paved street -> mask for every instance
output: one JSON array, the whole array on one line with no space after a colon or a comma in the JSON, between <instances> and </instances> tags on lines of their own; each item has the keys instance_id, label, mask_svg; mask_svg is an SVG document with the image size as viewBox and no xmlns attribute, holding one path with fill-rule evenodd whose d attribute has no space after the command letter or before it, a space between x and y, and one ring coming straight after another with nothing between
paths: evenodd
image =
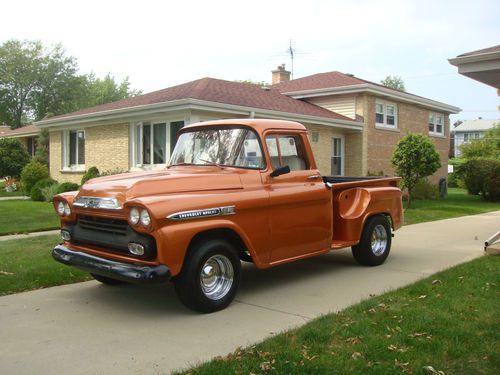
<instances>
[{"instance_id":1,"label":"paved street","mask_svg":"<svg viewBox=\"0 0 500 375\"><path fill-rule=\"evenodd\" d=\"M367 268L355 264L348 249L267 270L258 270L248 264L244 266L242 284L236 300L228 309L214 314L202 315L187 310L178 301L171 285L156 286L151 288L127 285L115 287L105 286L93 281L0 297L0 330L2 341L0 348L0 373L5 375L14 374L151 374L164 373L229 353L239 346L245 346L292 327L298 326L319 315L342 309L369 296L406 285L441 270L483 255L483 241L500 228L500 211L492 213L407 226L395 233L392 252L385 264L379 267Z\"/></svg>"}]
</instances>

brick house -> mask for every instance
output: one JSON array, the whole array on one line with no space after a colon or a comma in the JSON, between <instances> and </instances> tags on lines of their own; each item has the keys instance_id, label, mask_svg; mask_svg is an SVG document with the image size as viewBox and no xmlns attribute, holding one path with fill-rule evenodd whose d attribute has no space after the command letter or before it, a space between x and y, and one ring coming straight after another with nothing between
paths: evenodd
<instances>
[{"instance_id":1,"label":"brick house","mask_svg":"<svg viewBox=\"0 0 500 375\"><path fill-rule=\"evenodd\" d=\"M283 64L273 71L273 84L269 87L205 78L136 97L114 102L43 120L35 124L41 128L48 128L50 135L50 174L55 180L79 182L85 170L94 165L100 169L145 170L164 168L175 145L177 131L184 125L200 121L228 118L276 118L302 122L309 130L313 149L320 171L326 175L341 175L362 176L372 173L393 174L390 158L397 141L410 131L429 134L440 154L443 167L436 173L435 179L447 176L449 130L449 114L459 112L459 108L443 103L389 88L338 72L321 73L293 80Z\"/></svg>"},{"instance_id":2,"label":"brick house","mask_svg":"<svg viewBox=\"0 0 500 375\"><path fill-rule=\"evenodd\" d=\"M37 126L33 125L29 125L15 129L11 129L9 125L0 125L0 138L15 138L19 140L26 148L31 157L34 157L37 147L37 140L40 130Z\"/></svg>"}]
</instances>

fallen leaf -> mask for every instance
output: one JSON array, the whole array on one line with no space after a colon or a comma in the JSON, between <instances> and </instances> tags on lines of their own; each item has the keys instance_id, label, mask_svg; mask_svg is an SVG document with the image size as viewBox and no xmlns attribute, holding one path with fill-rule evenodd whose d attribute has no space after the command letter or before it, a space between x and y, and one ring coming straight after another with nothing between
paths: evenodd
<instances>
[{"instance_id":1,"label":"fallen leaf","mask_svg":"<svg viewBox=\"0 0 500 375\"><path fill-rule=\"evenodd\" d=\"M438 284L442 284L442 281L437 279L433 280L431 284L434 285Z\"/></svg>"},{"instance_id":2,"label":"fallen leaf","mask_svg":"<svg viewBox=\"0 0 500 375\"><path fill-rule=\"evenodd\" d=\"M424 366L423 368L428 374L435 375L444 375L446 374L442 371L434 369L432 366Z\"/></svg>"},{"instance_id":3,"label":"fallen leaf","mask_svg":"<svg viewBox=\"0 0 500 375\"><path fill-rule=\"evenodd\" d=\"M422 295L417 298L419 299L424 299L428 296L426 295Z\"/></svg>"},{"instance_id":4,"label":"fallen leaf","mask_svg":"<svg viewBox=\"0 0 500 375\"><path fill-rule=\"evenodd\" d=\"M355 345L361 343L361 337L362 339L361 335L360 337L355 336L357 337L348 337L350 338L346 339L346 343L350 344L351 345Z\"/></svg>"},{"instance_id":5,"label":"fallen leaf","mask_svg":"<svg viewBox=\"0 0 500 375\"><path fill-rule=\"evenodd\" d=\"M15 275L15 274L10 272L4 271L0 271L0 275L8 276Z\"/></svg>"},{"instance_id":6,"label":"fallen leaf","mask_svg":"<svg viewBox=\"0 0 500 375\"><path fill-rule=\"evenodd\" d=\"M267 372L275 369L272 367L271 362L267 361L260 363L260 369L265 372Z\"/></svg>"},{"instance_id":7,"label":"fallen leaf","mask_svg":"<svg viewBox=\"0 0 500 375\"><path fill-rule=\"evenodd\" d=\"M362 354L358 352L355 352L351 355L352 359L356 360L361 357L362 357Z\"/></svg>"}]
</instances>

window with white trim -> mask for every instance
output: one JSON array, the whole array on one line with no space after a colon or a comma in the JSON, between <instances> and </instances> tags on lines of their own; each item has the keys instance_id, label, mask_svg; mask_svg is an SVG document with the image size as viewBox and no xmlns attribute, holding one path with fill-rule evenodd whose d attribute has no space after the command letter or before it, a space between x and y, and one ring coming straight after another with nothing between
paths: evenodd
<instances>
[{"instance_id":1,"label":"window with white trim","mask_svg":"<svg viewBox=\"0 0 500 375\"><path fill-rule=\"evenodd\" d=\"M393 129L397 129L397 119L398 115L397 110L397 105L398 104L380 100L376 100L376 127L385 127Z\"/></svg>"},{"instance_id":2,"label":"window with white trim","mask_svg":"<svg viewBox=\"0 0 500 375\"><path fill-rule=\"evenodd\" d=\"M62 150L63 153L62 158L62 169L73 170L85 170L85 130L68 130L63 132L63 136L62 141L63 145Z\"/></svg>"},{"instance_id":3,"label":"window with white trim","mask_svg":"<svg viewBox=\"0 0 500 375\"><path fill-rule=\"evenodd\" d=\"M444 114L429 112L428 123L429 134L434 135L444 135Z\"/></svg>"},{"instance_id":4,"label":"window with white trim","mask_svg":"<svg viewBox=\"0 0 500 375\"><path fill-rule=\"evenodd\" d=\"M135 167L150 168L156 166L166 165L175 146L177 139L177 131L184 126L184 121L146 121L138 123L132 125L132 165Z\"/></svg>"}]
</instances>

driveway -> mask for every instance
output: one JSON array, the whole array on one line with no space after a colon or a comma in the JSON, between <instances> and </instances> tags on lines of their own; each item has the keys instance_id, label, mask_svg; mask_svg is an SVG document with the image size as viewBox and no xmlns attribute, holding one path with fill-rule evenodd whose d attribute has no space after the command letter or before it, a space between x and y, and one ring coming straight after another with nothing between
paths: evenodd
<instances>
[{"instance_id":1,"label":"driveway","mask_svg":"<svg viewBox=\"0 0 500 375\"><path fill-rule=\"evenodd\" d=\"M244 266L242 284L235 302L224 311L207 315L196 314L184 308L178 301L171 285L156 286L151 288L127 285L115 287L105 286L93 281L0 297L0 374L150 374L165 373L232 352L239 346L246 346L287 329L301 325L322 314L340 310L369 296L406 285L436 272L483 255L483 241L500 228L500 211L492 213L407 226L398 231L393 241L393 250L386 263L380 267L368 268L355 264L348 249L267 270L257 270L250 263Z\"/></svg>"}]
</instances>

